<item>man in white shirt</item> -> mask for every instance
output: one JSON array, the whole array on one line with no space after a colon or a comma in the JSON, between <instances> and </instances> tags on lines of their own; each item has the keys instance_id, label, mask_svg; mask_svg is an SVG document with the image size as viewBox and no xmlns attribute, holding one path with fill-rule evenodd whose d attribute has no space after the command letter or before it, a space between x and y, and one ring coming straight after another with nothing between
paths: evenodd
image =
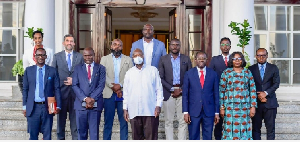
<instances>
[{"instance_id":1,"label":"man in white shirt","mask_svg":"<svg viewBox=\"0 0 300 142\"><path fill-rule=\"evenodd\" d=\"M149 65L144 65L143 60L144 56L142 50L136 48L133 52L133 58L135 66L128 70L125 76L123 88L123 96L124 98L123 103L124 117L127 122L130 120L132 132L132 140L158 140L158 135L159 115L161 111L161 108L163 100L163 90L160 77L157 68Z\"/></svg>"},{"instance_id":2,"label":"man in white shirt","mask_svg":"<svg viewBox=\"0 0 300 142\"><path fill-rule=\"evenodd\" d=\"M142 50L141 51L145 54L144 55L143 63L147 65L156 66L154 67L158 68L159 61L161 57L162 56L166 55L166 51L165 44L162 42L158 40L153 37L154 33L154 27L150 24L145 24L142 31L143 35L143 38L133 43L132 46L130 54L130 57L133 57L133 53L137 48Z\"/></svg>"}]
</instances>

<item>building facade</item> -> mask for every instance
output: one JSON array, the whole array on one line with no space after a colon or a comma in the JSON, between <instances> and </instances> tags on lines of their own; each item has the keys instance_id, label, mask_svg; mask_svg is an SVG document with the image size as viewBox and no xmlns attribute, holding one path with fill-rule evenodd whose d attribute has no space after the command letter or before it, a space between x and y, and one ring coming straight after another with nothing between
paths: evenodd
<instances>
[{"instance_id":1,"label":"building facade","mask_svg":"<svg viewBox=\"0 0 300 142\"><path fill-rule=\"evenodd\" d=\"M232 47L231 52L236 51L241 51L241 48L237 47L238 37L231 34L231 28L228 26L231 21L238 22L248 19L251 26L251 31L252 37L249 44L245 48L250 57L251 64L256 62L254 57L256 48L266 48L269 53L269 62L276 64L280 70L281 84L280 89L276 92L283 93L296 93L300 83L300 46L297 41L300 41L300 4L299 0L0 0L0 86L5 87L9 87L17 83L17 78L12 76L11 69L18 60L22 59L23 51L33 45L29 38L25 37L26 33L28 27L43 28L44 34L44 45L53 49L55 53L63 50L62 44L64 35L70 33L74 35L76 40L76 50L80 52L86 47L93 47L96 52L96 62L100 62L101 57L109 53L110 41L115 38L120 38L124 43L123 54L129 55L131 44L142 36L141 31L144 24L149 23L153 25L155 29L155 37L165 43L168 50L168 42L173 38L177 38L181 40L182 44L181 52L190 56L192 60L194 55L198 50L203 50L207 52L210 60L212 56L220 54L219 45L219 40L223 37L229 37L232 42Z\"/></svg>"}]
</instances>

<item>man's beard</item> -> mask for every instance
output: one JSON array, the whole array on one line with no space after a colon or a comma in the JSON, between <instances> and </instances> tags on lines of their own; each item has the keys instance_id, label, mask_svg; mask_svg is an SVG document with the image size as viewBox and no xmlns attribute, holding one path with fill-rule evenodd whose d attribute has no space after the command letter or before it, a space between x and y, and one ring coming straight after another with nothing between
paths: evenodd
<instances>
[{"instance_id":1,"label":"man's beard","mask_svg":"<svg viewBox=\"0 0 300 142\"><path fill-rule=\"evenodd\" d=\"M122 50L116 50L118 51L111 49L111 53L112 52L114 56L120 56L122 54Z\"/></svg>"}]
</instances>

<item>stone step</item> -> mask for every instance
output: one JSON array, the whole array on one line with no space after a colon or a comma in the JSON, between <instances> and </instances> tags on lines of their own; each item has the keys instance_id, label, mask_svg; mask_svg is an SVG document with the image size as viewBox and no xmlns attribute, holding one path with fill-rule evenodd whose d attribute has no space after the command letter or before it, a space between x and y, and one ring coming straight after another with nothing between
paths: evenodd
<instances>
[{"instance_id":1,"label":"stone step","mask_svg":"<svg viewBox=\"0 0 300 142\"><path fill-rule=\"evenodd\" d=\"M287 113L300 114L300 111L297 110L300 110L300 102L279 102L278 112L279 114L282 113ZM21 101L5 100L0 100L0 108L3 109L7 109L5 108L15 110L16 108L16 110L20 109L21 111L22 107L22 103ZM163 110L162 111L163 113Z\"/></svg>"}]
</instances>

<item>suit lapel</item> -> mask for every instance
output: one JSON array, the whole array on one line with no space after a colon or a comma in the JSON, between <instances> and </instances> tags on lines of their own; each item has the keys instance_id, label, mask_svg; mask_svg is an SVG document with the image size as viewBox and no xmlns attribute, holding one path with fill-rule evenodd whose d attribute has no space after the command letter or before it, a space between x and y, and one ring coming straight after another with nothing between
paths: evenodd
<instances>
[{"instance_id":1,"label":"suit lapel","mask_svg":"<svg viewBox=\"0 0 300 142\"><path fill-rule=\"evenodd\" d=\"M60 52L60 56L61 60L64 65L64 69L67 71L69 71L68 66L66 59L66 56L65 51L61 51L63 52Z\"/></svg>"},{"instance_id":2,"label":"suit lapel","mask_svg":"<svg viewBox=\"0 0 300 142\"><path fill-rule=\"evenodd\" d=\"M114 66L113 55L111 54L108 55L108 59L109 67L111 69L106 69L109 70L114 72ZM113 79L115 76L113 72L113 74ZM122 55L122 57L123 57L123 56Z\"/></svg>"},{"instance_id":3,"label":"suit lapel","mask_svg":"<svg viewBox=\"0 0 300 142\"><path fill-rule=\"evenodd\" d=\"M157 48L158 42L157 43L156 39L153 38L153 46L152 59L154 58Z\"/></svg>"},{"instance_id":4,"label":"suit lapel","mask_svg":"<svg viewBox=\"0 0 300 142\"><path fill-rule=\"evenodd\" d=\"M207 67L206 68L206 73L204 77L204 82L203 91L204 89L205 87L206 89L206 85L207 86L210 79L211 73ZM200 79L199 78L199 80L200 80Z\"/></svg>"},{"instance_id":5,"label":"suit lapel","mask_svg":"<svg viewBox=\"0 0 300 142\"><path fill-rule=\"evenodd\" d=\"M169 68L170 69L168 74L170 74L170 77L171 75L174 81L173 74L173 68L171 60L171 54L168 54L167 58L165 59L167 59L166 64L167 68ZM172 83L173 83L173 82L172 81Z\"/></svg>"},{"instance_id":6,"label":"suit lapel","mask_svg":"<svg viewBox=\"0 0 300 142\"><path fill-rule=\"evenodd\" d=\"M87 83L89 83L87 69L86 68L86 64L83 64L82 67L82 71L83 75L82 76Z\"/></svg>"},{"instance_id":7,"label":"suit lapel","mask_svg":"<svg viewBox=\"0 0 300 142\"><path fill-rule=\"evenodd\" d=\"M195 78L195 80L198 87L199 85L199 87L202 91L201 83L200 85L200 80L198 72L197 67L194 67L193 75Z\"/></svg>"},{"instance_id":8,"label":"suit lapel","mask_svg":"<svg viewBox=\"0 0 300 142\"><path fill-rule=\"evenodd\" d=\"M94 80L94 78L95 78L99 68L99 65L94 63L93 71L91 81L92 84Z\"/></svg>"},{"instance_id":9,"label":"suit lapel","mask_svg":"<svg viewBox=\"0 0 300 142\"><path fill-rule=\"evenodd\" d=\"M77 63L77 58L78 60L77 56L78 58L78 53L74 51L73 50L73 55L72 62L71 71L73 71L76 63Z\"/></svg>"},{"instance_id":10,"label":"suit lapel","mask_svg":"<svg viewBox=\"0 0 300 142\"><path fill-rule=\"evenodd\" d=\"M146 53L144 51L144 45L143 47L144 43L143 45L144 39L143 38L139 40L140 44L138 44L142 46L138 47L140 49L144 52L142 53Z\"/></svg>"},{"instance_id":11,"label":"suit lapel","mask_svg":"<svg viewBox=\"0 0 300 142\"><path fill-rule=\"evenodd\" d=\"M266 63L266 65L264 75L262 82L263 84L264 80L266 80L267 73L269 72L270 68L267 67L269 66L268 63Z\"/></svg>"},{"instance_id":12,"label":"suit lapel","mask_svg":"<svg viewBox=\"0 0 300 142\"><path fill-rule=\"evenodd\" d=\"M222 55L219 55L219 59L218 57L219 61L219 62L223 69L224 67L226 69L227 68L224 60ZM228 63L227 62L227 64L228 64Z\"/></svg>"},{"instance_id":13,"label":"suit lapel","mask_svg":"<svg viewBox=\"0 0 300 142\"><path fill-rule=\"evenodd\" d=\"M254 72L251 74L255 75L255 73L257 77L255 78L260 78L257 80L260 80L258 81L262 83L263 82L261 78L259 69L258 64L257 62L254 66Z\"/></svg>"},{"instance_id":14,"label":"suit lapel","mask_svg":"<svg viewBox=\"0 0 300 142\"><path fill-rule=\"evenodd\" d=\"M125 58L123 54L121 56L121 60L119 72L120 73L122 69L125 62Z\"/></svg>"},{"instance_id":15,"label":"suit lapel","mask_svg":"<svg viewBox=\"0 0 300 142\"><path fill-rule=\"evenodd\" d=\"M44 90L46 85L48 79L49 73L49 66L47 65L45 65L45 70L44 83Z\"/></svg>"}]
</instances>

